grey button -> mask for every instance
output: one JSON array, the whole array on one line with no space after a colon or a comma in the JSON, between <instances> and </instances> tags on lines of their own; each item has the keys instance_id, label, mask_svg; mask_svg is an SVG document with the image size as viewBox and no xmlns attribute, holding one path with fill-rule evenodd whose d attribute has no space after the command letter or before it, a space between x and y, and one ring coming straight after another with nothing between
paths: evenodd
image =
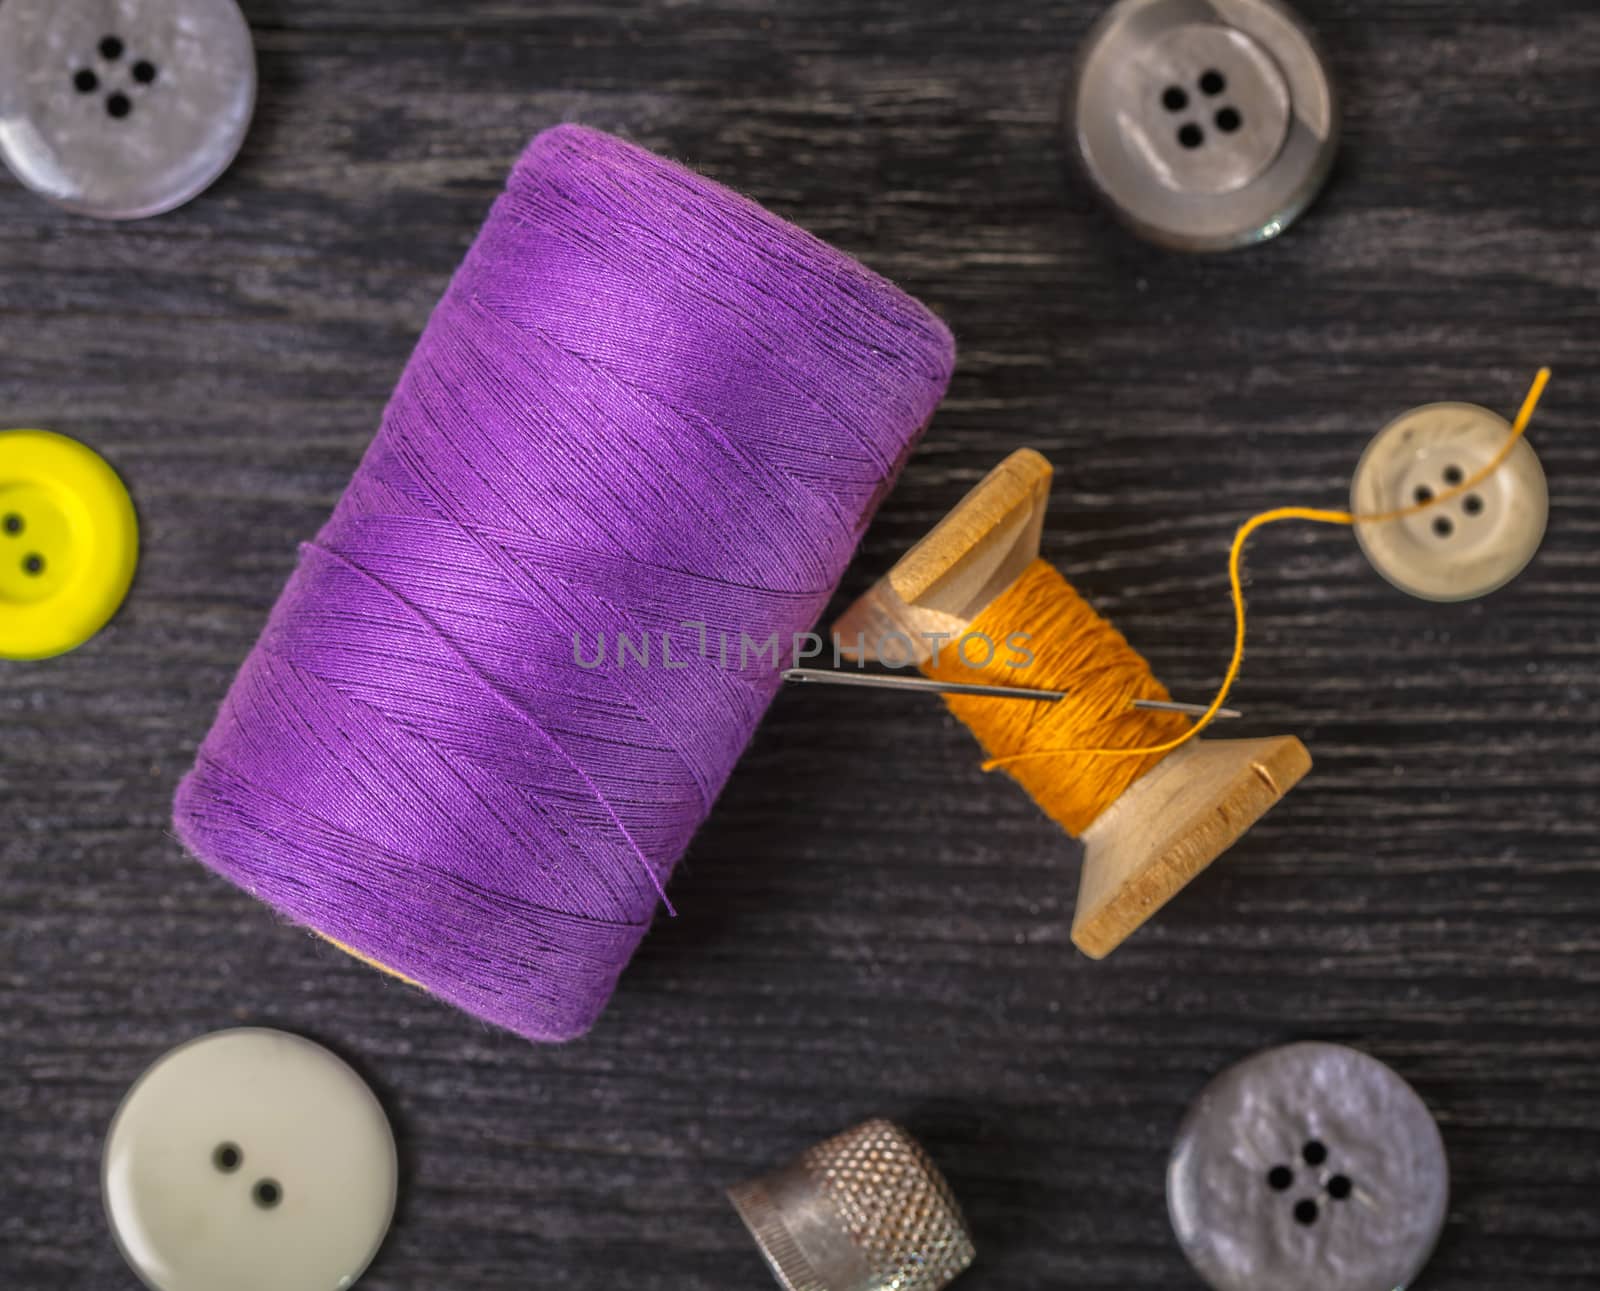
<instances>
[{"instance_id":1,"label":"grey button","mask_svg":"<svg viewBox=\"0 0 1600 1291\"><path fill-rule=\"evenodd\" d=\"M1456 601L1480 597L1504 585L1524 569L1540 546L1548 518L1548 490L1541 464L1526 439L1519 439L1504 463L1473 489L1407 517L1355 526L1358 543L1375 569L1398 588L1425 600ZM1464 403L1438 403L1411 410L1384 429L1370 442L1352 478L1351 507L1356 514L1378 514L1406 509L1451 491L1486 467L1504 446L1512 427L1494 411Z\"/></svg>"},{"instance_id":2,"label":"grey button","mask_svg":"<svg viewBox=\"0 0 1600 1291\"><path fill-rule=\"evenodd\" d=\"M943 1177L914 1139L904 1130L886 1120L872 1120L816 1145L790 1164L766 1176L731 1188L728 1194L784 1291L939 1291L969 1266L975 1254L962 1214Z\"/></svg>"},{"instance_id":3,"label":"grey button","mask_svg":"<svg viewBox=\"0 0 1600 1291\"><path fill-rule=\"evenodd\" d=\"M1358 1051L1334 1044L1300 1043L1258 1053L1217 1076L1190 1108L1176 1140L1168 1171L1169 1212L1177 1237L1194 1268L1215 1291L1280 1291L1292 1287L1331 1291L1403 1291L1423 1268L1442 1230L1448 1199L1448 1167L1437 1125L1418 1096L1391 1068Z\"/></svg>"},{"instance_id":4,"label":"grey button","mask_svg":"<svg viewBox=\"0 0 1600 1291\"><path fill-rule=\"evenodd\" d=\"M166 212L192 199L225 171L242 145L253 111L256 83L253 41L235 0L5 0L0 5L0 158L26 187L74 212L107 219L134 219Z\"/></svg>"},{"instance_id":5,"label":"grey button","mask_svg":"<svg viewBox=\"0 0 1600 1291\"><path fill-rule=\"evenodd\" d=\"M245 1028L217 1032L180 1046L163 1056L133 1084L115 1115L105 1143L102 1184L107 1214L118 1245L135 1273L154 1291L333 1291L353 1285L378 1249L391 1221L396 1196L397 1156L388 1121L372 1092L344 1062L311 1041L276 1030Z\"/></svg>"},{"instance_id":6,"label":"grey button","mask_svg":"<svg viewBox=\"0 0 1600 1291\"><path fill-rule=\"evenodd\" d=\"M1068 124L1089 177L1125 221L1140 234L1171 248L1188 251L1220 251L1265 240L1282 232L1312 201L1328 175L1337 146L1337 117L1332 86L1314 41L1299 19L1277 0L1121 0L1101 19L1087 40L1067 102Z\"/></svg>"}]
</instances>

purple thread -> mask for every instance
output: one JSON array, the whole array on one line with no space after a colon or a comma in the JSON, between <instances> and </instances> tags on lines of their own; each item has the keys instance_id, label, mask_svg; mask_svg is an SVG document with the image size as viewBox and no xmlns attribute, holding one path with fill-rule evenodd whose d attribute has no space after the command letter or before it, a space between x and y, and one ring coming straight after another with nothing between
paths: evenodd
<instances>
[{"instance_id":1,"label":"purple thread","mask_svg":"<svg viewBox=\"0 0 1600 1291\"><path fill-rule=\"evenodd\" d=\"M925 308L853 260L719 185L621 140L566 125L533 140L425 330L364 459L329 521L303 554L176 797L177 833L201 861L285 914L412 978L463 1009L536 1040L572 1039L593 1024L650 921L662 890L780 683L770 664L721 667L715 645L702 660L681 620L705 620L709 632L789 638L814 626L870 517L941 398L954 360L949 333ZM687 669L615 668L615 634L666 631ZM590 671L574 664L573 634L590 645L603 633L612 664Z\"/></svg>"}]
</instances>

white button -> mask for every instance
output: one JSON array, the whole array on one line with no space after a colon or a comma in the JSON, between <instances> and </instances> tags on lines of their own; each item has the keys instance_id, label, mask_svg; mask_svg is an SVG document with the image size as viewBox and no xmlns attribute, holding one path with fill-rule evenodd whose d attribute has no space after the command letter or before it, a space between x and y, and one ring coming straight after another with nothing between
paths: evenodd
<instances>
[{"instance_id":1,"label":"white button","mask_svg":"<svg viewBox=\"0 0 1600 1291\"><path fill-rule=\"evenodd\" d=\"M1316 44L1295 15L1276 0L1121 0L1097 23L1080 57L1077 82L1067 97L1071 131L1090 179L1131 227L1155 241L1179 250L1210 251L1246 245L1276 236L1310 204L1329 173L1337 144L1337 121L1332 89Z\"/></svg>"},{"instance_id":2,"label":"white button","mask_svg":"<svg viewBox=\"0 0 1600 1291\"><path fill-rule=\"evenodd\" d=\"M0 5L0 157L25 186L74 212L103 218L128 219L160 214L186 202L210 185L232 162L244 139L253 112L256 80L251 34L234 0L5 0Z\"/></svg>"},{"instance_id":3,"label":"white button","mask_svg":"<svg viewBox=\"0 0 1600 1291\"><path fill-rule=\"evenodd\" d=\"M1334 1044L1300 1043L1258 1053L1213 1079L1191 1108L1176 1139L1168 1171L1168 1209L1178 1240L1196 1271L1216 1291L1284 1291L1291 1287L1320 1291L1397 1291L1409 1285L1429 1259L1443 1225L1448 1201L1448 1168L1439 1128L1417 1094L1389 1067L1358 1051Z\"/></svg>"},{"instance_id":4,"label":"white button","mask_svg":"<svg viewBox=\"0 0 1600 1291\"><path fill-rule=\"evenodd\" d=\"M1473 599L1498 589L1521 572L1538 550L1547 525L1548 495L1544 472L1531 446L1523 438L1493 475L1467 493L1401 519L1355 526L1359 545L1376 570L1397 587L1419 598L1437 601ZM1402 510L1446 493L1487 466L1504 446L1512 427L1489 409L1461 403L1439 403L1409 411L1378 434L1368 446L1352 478L1351 507L1357 515Z\"/></svg>"},{"instance_id":5,"label":"white button","mask_svg":"<svg viewBox=\"0 0 1600 1291\"><path fill-rule=\"evenodd\" d=\"M388 1229L396 1198L397 1156L389 1124L373 1093L344 1062L311 1041L279 1031L249 1028L218 1032L179 1046L162 1057L134 1083L114 1117L105 1145L102 1186L110 1225L124 1256L148 1287L163 1291L331 1291L350 1286L370 1262Z\"/></svg>"}]
</instances>

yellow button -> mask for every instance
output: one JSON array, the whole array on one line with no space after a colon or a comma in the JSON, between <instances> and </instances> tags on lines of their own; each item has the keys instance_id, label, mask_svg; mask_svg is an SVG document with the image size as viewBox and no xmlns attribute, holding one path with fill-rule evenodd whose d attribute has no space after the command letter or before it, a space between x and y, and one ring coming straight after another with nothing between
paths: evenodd
<instances>
[{"instance_id":1,"label":"yellow button","mask_svg":"<svg viewBox=\"0 0 1600 1291\"><path fill-rule=\"evenodd\" d=\"M127 593L137 561L137 521L129 494L118 476L102 458L79 442L45 430L0 431L0 659L39 659L67 652L86 642L113 616Z\"/></svg>"}]
</instances>

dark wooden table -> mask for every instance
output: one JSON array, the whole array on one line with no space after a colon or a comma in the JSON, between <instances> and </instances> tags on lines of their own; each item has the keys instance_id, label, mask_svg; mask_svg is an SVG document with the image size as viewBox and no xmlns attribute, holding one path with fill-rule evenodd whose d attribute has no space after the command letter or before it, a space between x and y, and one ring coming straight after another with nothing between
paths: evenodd
<instances>
[{"instance_id":1,"label":"dark wooden table","mask_svg":"<svg viewBox=\"0 0 1600 1291\"><path fill-rule=\"evenodd\" d=\"M1056 108L1071 54L1099 7L1090 0L818 0L546 4L508 0L246 0L261 60L261 106L243 157L211 192L173 215L120 227L65 215L0 180L0 425L52 427L102 449L131 483L143 520L143 565L112 628L75 655L0 670L0 1287L130 1288L101 1216L97 1171L105 1125L127 1084L168 1045L238 1022L281 1026L329 1043L380 1090L403 1143L403 1204L369 1288L753 1290L767 1277L720 1189L871 1113L898 1117L925 1139L967 1207L981 1254L963 1289L1196 1287L1164 1213L1164 1157L1184 1108L1213 1072L1260 1047L1308 1036L1360 1045L1400 1069L1438 1114L1452 1159L1454 1201L1426 1288L1594 1288L1600 1281L1600 569L1600 440L1600 17L1590 0L1302 0L1345 89L1347 140L1329 193L1280 243L1227 258L1186 259L1147 248L1117 229L1064 164ZM1061 468L1045 549L1125 630L1178 693L1205 696L1227 654L1224 543L1243 513L1286 501L1339 506L1368 437L1408 406L1445 398L1513 409L1539 363L1558 373L1533 438L1550 480L1551 532L1532 568L1496 596L1454 607L1409 600L1375 575L1346 531L1284 528L1262 535L1251 559L1254 620L1238 734L1298 732L1317 758L1313 775L1224 861L1106 963L1089 963L1067 941L1078 850L1007 781L979 773L970 737L929 701L805 690L783 695L673 885L681 917L657 925L596 1032L568 1048L533 1048L392 983L276 918L184 857L168 829L170 795L295 558L341 491L421 326L526 137L564 118L611 128L697 164L889 273L950 319L963 353L951 395L840 593L857 593L1010 448L1032 444Z\"/></svg>"}]
</instances>

